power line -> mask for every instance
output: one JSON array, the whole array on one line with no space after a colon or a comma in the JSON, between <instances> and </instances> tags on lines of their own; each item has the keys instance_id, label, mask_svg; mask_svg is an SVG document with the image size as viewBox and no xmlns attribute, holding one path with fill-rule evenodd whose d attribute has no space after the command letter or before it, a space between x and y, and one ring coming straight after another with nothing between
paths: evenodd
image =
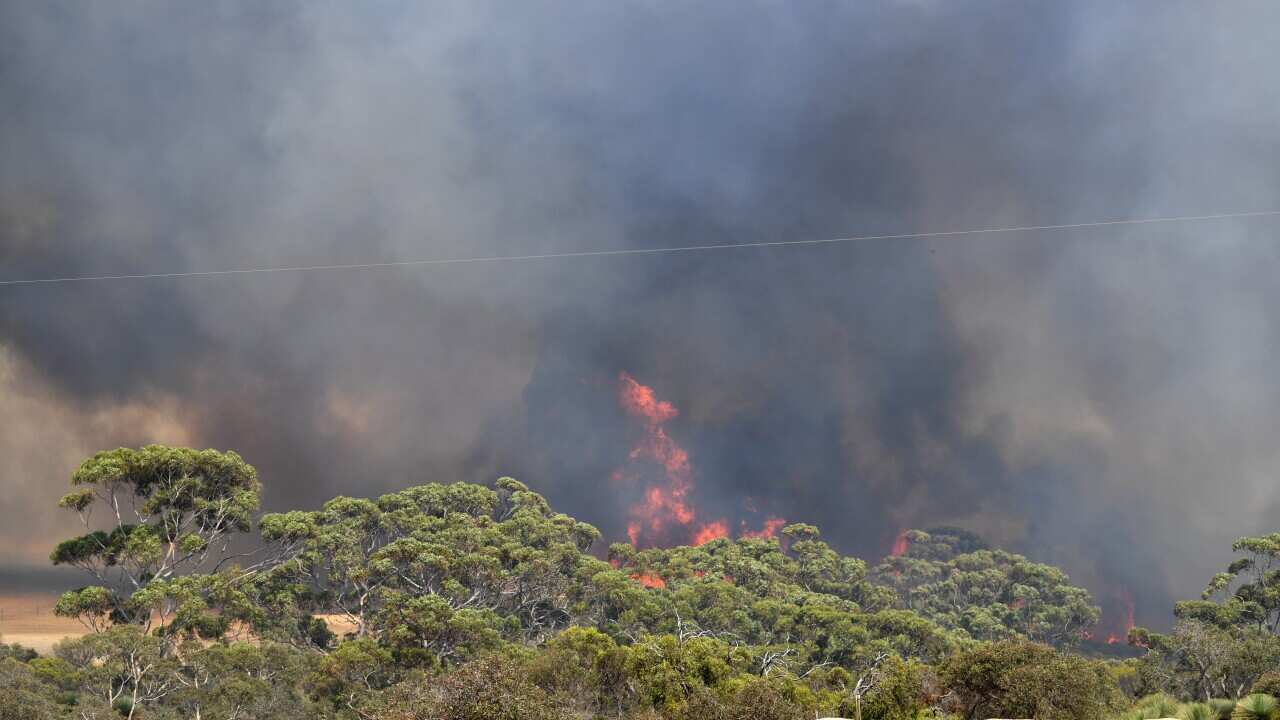
<instances>
[{"instance_id":1,"label":"power line","mask_svg":"<svg viewBox=\"0 0 1280 720\"><path fill-rule=\"evenodd\" d=\"M1079 223L970 229L962 230L855 236L834 238L752 242L649 248L577 251L539 254L488 256L324 265L284 266L117 275L79 276L6 280L0 280L0 286L100 281L198 277L268 273L376 269L423 266L469 264L658 254L737 249L822 245L880 240L922 239L1000 233L1013 233L1091 228L1111 226L1170 223L1273 216L1280 215L1280 210L1201 215L1119 219Z\"/></svg>"}]
</instances>

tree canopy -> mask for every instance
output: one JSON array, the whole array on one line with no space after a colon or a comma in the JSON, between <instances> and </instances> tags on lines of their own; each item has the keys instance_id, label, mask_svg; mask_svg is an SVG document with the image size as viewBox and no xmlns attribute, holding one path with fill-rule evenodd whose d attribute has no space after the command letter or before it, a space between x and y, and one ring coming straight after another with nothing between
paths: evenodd
<instances>
[{"instance_id":1,"label":"tree canopy","mask_svg":"<svg viewBox=\"0 0 1280 720\"><path fill-rule=\"evenodd\" d=\"M1072 647L1099 621L1100 613L1086 589L1071 585L1068 576L1057 567L1032 562L1021 555L987 547L976 535L954 528L941 528L930 531L911 531L904 534L905 551L887 558L873 570L873 578L896 592L897 604L948 629L962 631L974 639L994 641L1021 637L1061 647Z\"/></svg>"},{"instance_id":2,"label":"tree canopy","mask_svg":"<svg viewBox=\"0 0 1280 720\"><path fill-rule=\"evenodd\" d=\"M137 449L122 448L99 453L84 462L72 475L74 490L61 498L59 506L77 513L87 532L58 544L50 555L53 564L75 566L88 572L96 584L63 595L57 607L58 614L80 618L96 628L105 622L150 624L156 620L165 623L185 604L185 620L194 620L194 607L219 584L186 577L194 571L216 572L223 566L209 562L223 557L234 534L249 532L259 504L260 486L255 469L234 453L153 445Z\"/></svg>"},{"instance_id":3,"label":"tree canopy","mask_svg":"<svg viewBox=\"0 0 1280 720\"><path fill-rule=\"evenodd\" d=\"M907 532L902 549L873 567L828 545L813 525L791 524L775 537L718 538L702 545L639 549L623 542L601 548L596 527L555 511L544 497L510 477L491 485L425 483L372 498L336 497L317 509L258 514L258 474L235 453L150 446L100 453L82 464L62 505L80 514L87 533L57 545L51 560L86 569L95 582L63 596L57 612L82 617L94 632L60 644L51 658L13 652L0 667L0 689L34 717L181 717L482 718L809 718L818 713L872 720L917 720L926 716L968 718L989 713L1092 720L1117 707L1119 667L1070 652L1099 614L1085 590L1071 585L1063 571L986 545L978 536L951 527ZM1257 610L1241 612L1256 626Z\"/></svg>"}]
</instances>

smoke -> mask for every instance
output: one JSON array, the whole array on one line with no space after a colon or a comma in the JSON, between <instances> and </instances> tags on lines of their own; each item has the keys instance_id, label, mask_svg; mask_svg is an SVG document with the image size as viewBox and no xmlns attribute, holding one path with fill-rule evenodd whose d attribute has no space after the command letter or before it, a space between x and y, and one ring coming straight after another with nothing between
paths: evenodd
<instances>
[{"instance_id":1,"label":"smoke","mask_svg":"<svg viewBox=\"0 0 1280 720\"><path fill-rule=\"evenodd\" d=\"M387 271L314 273L0 288L2 530L12 566L36 566L67 524L52 506L76 461L96 448L158 440L237 449L262 472L269 508L312 506L337 493L368 495L419 482L518 477L616 539L625 539L630 503L609 479L634 449L636 422L617 403L617 377L626 371L680 411L661 428L689 456L690 502L706 521L806 521L847 552L883 556L901 528L953 524L1068 570L1116 614L1131 593L1138 623L1163 623L1172 597L1196 594L1237 535L1269 529L1277 415L1274 220L1258 219L955 239ZM335 263L790 239L1271 209L1277 198L1276 7L1271 4L934 2L888 4L654 3L208 3L193 7L141 1L106 4L0 2L0 274L8 278Z\"/></svg>"}]
</instances>

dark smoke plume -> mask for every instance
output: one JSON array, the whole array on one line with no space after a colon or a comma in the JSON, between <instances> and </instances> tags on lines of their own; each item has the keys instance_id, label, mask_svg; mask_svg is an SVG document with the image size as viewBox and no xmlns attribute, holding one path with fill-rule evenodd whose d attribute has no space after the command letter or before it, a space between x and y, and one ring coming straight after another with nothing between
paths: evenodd
<instances>
[{"instance_id":1,"label":"dark smoke plume","mask_svg":"<svg viewBox=\"0 0 1280 720\"><path fill-rule=\"evenodd\" d=\"M71 527L52 506L76 462L98 448L157 441L237 449L262 472L270 508L312 506L337 493L368 495L419 482L517 476L616 539L624 538L628 503L607 480L626 459L637 428L616 403L618 373L627 372L680 410L664 427L690 452L697 507L734 522L774 515L817 524L839 548L878 558L902 528L955 525L1069 570L1114 613L1123 592L1135 597L1139 622L1162 624L1172 597L1196 593L1239 534L1269 529L1279 409L1275 220L1259 219L831 246L380 271L0 287L0 537L16 578ZM1277 203L1280 113L1274 4L1170 2L632 3L88 3L10 1L0 3L0 270L3 279L709 244L1272 209Z\"/></svg>"}]
</instances>

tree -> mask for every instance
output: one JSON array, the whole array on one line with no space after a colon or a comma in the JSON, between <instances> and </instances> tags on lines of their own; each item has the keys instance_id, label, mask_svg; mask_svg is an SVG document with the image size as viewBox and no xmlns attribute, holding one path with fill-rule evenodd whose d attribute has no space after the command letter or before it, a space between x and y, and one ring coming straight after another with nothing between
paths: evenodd
<instances>
[{"instance_id":1,"label":"tree","mask_svg":"<svg viewBox=\"0 0 1280 720\"><path fill-rule=\"evenodd\" d=\"M141 707L157 703L177 688L178 662L165 654L162 640L144 633L137 625L121 625L99 633L92 633L79 638L61 641L55 648L55 655L73 667L80 691L105 706L115 708L131 720Z\"/></svg>"},{"instance_id":2,"label":"tree","mask_svg":"<svg viewBox=\"0 0 1280 720\"><path fill-rule=\"evenodd\" d=\"M262 578L258 594L285 609L331 608L347 617L357 638L368 637L393 650L405 666L457 663L495 645L500 637L537 643L592 612L592 577L609 567L585 552L600 535L595 528L552 511L544 499L513 479L501 478L495 490L467 483L420 485L373 499L335 498L318 511L264 515L261 524L263 539L282 548L283 561Z\"/></svg>"},{"instance_id":3,"label":"tree","mask_svg":"<svg viewBox=\"0 0 1280 720\"><path fill-rule=\"evenodd\" d=\"M149 628L157 616L162 625L176 606L163 592L146 594L134 601L135 594L159 584L170 583L220 557L225 562L228 543L235 534L248 531L259 502L260 487L255 469L234 453L150 445L140 449L121 448L96 454L76 470L71 480L76 489L62 498L58 505L77 513L87 533L60 543L51 554L53 565L73 565L89 572L98 584L65 594L55 609L59 615L80 618L96 630L108 623L137 623Z\"/></svg>"},{"instance_id":4,"label":"tree","mask_svg":"<svg viewBox=\"0 0 1280 720\"><path fill-rule=\"evenodd\" d=\"M571 627L550 640L530 662L527 670L530 680L543 689L560 698L572 709L590 716L621 713L630 699L630 683L625 668L629 648L617 644L611 637L593 628Z\"/></svg>"},{"instance_id":5,"label":"tree","mask_svg":"<svg viewBox=\"0 0 1280 720\"><path fill-rule=\"evenodd\" d=\"M940 528L930 532L912 531L905 534L906 551L888 558L872 572L872 579L896 590L899 605L933 621L946 628L961 630L974 639L993 641L1020 637L1061 647L1076 646L1086 630L1096 624L1101 614L1086 589L1071 585L1069 577L1057 567L1031 562L1021 555L987 548L974 534L952 528Z\"/></svg>"},{"instance_id":6,"label":"tree","mask_svg":"<svg viewBox=\"0 0 1280 720\"><path fill-rule=\"evenodd\" d=\"M280 643L262 642L241 642L205 645L192 641L182 648L183 663L176 670L174 678L178 686L167 702L184 716L195 719L210 718L233 720L270 717L274 720L303 720L319 715L303 693L299 678L306 677L318 662L317 656Z\"/></svg>"},{"instance_id":7,"label":"tree","mask_svg":"<svg viewBox=\"0 0 1280 720\"><path fill-rule=\"evenodd\" d=\"M1280 532L1258 537L1244 537L1232 544L1233 551L1245 555L1231 562L1225 571L1212 577L1199 599L1180 601L1174 604L1175 625L1172 633L1164 634L1141 628L1130 630L1129 644L1148 649L1142 663L1145 675L1160 684L1162 689L1184 696L1207 700L1212 697L1240 698L1268 671L1280 664Z\"/></svg>"},{"instance_id":8,"label":"tree","mask_svg":"<svg viewBox=\"0 0 1280 720\"><path fill-rule=\"evenodd\" d=\"M1215 697L1241 698L1269 670L1280 664L1280 638L1255 627L1222 626L1193 618L1183 618L1176 622L1172 632L1166 635L1136 627L1130 634L1130 643L1145 648L1147 652L1142 661L1148 668L1147 676L1161 679L1160 689L1185 697L1191 697L1206 701Z\"/></svg>"},{"instance_id":9,"label":"tree","mask_svg":"<svg viewBox=\"0 0 1280 720\"><path fill-rule=\"evenodd\" d=\"M1214 576L1206 587L1199 602L1193 601L1178 603L1174 612L1181 617L1193 617L1219 625L1248 626L1273 634L1280 634L1280 532L1263 536L1241 538L1233 543L1233 552L1245 555L1229 564L1225 571Z\"/></svg>"}]
</instances>

